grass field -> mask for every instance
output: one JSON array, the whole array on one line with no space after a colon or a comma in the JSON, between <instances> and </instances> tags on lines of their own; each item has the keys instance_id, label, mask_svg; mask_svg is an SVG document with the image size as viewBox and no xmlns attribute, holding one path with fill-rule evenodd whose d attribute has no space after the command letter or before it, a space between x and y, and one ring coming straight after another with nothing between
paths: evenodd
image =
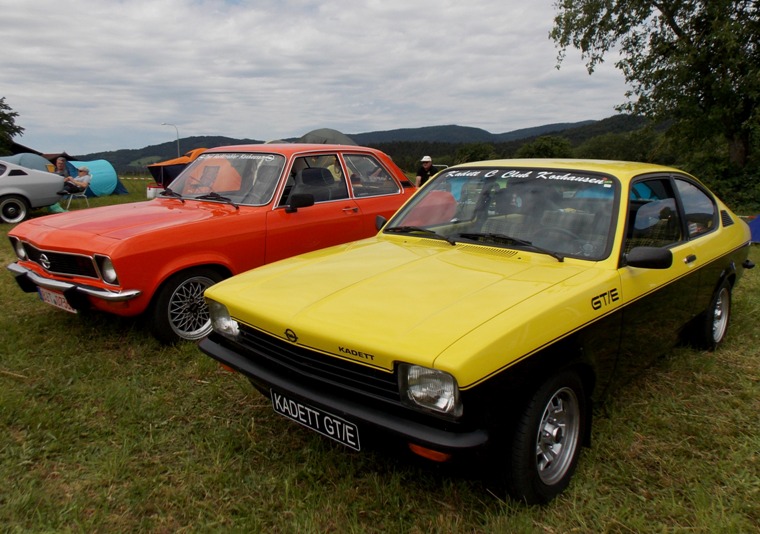
<instances>
[{"instance_id":1,"label":"grass field","mask_svg":"<svg viewBox=\"0 0 760 534\"><path fill-rule=\"evenodd\" d=\"M209 532L484 532L595 533L599 532L736 533L760 532L760 326L759 268L748 272L734 294L734 313L728 340L715 354L678 348L622 390L594 419L593 447L585 450L570 489L546 507L527 507L502 498L472 478L376 448L357 454L275 415L267 400L254 391L242 377L224 371L191 343L165 348L152 339L140 322L95 314L76 316L43 305L35 295L21 293L9 273L0 277L0 332L0 480L0 530L4 532ZM131 195L95 199L91 205L145 199L145 182L125 181ZM15 258L4 238L0 258L5 266ZM754 246L750 257L760 264L760 252ZM3 238L11 226L0 225Z\"/></svg>"}]
</instances>

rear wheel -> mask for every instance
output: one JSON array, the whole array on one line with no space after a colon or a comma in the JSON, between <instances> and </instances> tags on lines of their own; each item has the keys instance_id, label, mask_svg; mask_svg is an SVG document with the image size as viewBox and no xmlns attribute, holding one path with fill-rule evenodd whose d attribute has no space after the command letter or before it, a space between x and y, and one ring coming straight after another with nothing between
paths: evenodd
<instances>
[{"instance_id":1,"label":"rear wheel","mask_svg":"<svg viewBox=\"0 0 760 534\"><path fill-rule=\"evenodd\" d=\"M0 218L4 223L15 224L24 220L28 215L30 209L26 199L17 195L8 195L0 198Z\"/></svg>"},{"instance_id":2,"label":"rear wheel","mask_svg":"<svg viewBox=\"0 0 760 534\"><path fill-rule=\"evenodd\" d=\"M166 344L171 344L181 340L198 340L208 335L211 330L211 324L208 308L203 297L204 290L225 278L214 270L206 268L197 268L178 273L165 282L156 296L150 315L150 331L157 339Z\"/></svg>"},{"instance_id":3,"label":"rear wheel","mask_svg":"<svg viewBox=\"0 0 760 534\"><path fill-rule=\"evenodd\" d=\"M730 318L732 297L731 292L732 287L728 280L723 280L714 293L709 306L702 316L697 326L696 341L699 347L710 351L715 350L724 339L727 332Z\"/></svg>"},{"instance_id":4,"label":"rear wheel","mask_svg":"<svg viewBox=\"0 0 760 534\"><path fill-rule=\"evenodd\" d=\"M518 420L513 432L506 483L512 498L531 504L547 503L567 487L576 467L587 425L586 397L582 381L577 374L569 371L555 375L548 380L536 391Z\"/></svg>"}]
</instances>

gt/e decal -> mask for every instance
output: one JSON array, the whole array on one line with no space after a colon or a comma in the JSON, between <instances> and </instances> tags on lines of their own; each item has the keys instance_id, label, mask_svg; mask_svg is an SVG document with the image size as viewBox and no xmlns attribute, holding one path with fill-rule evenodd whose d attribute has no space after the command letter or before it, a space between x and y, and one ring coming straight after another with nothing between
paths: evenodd
<instances>
[{"instance_id":1,"label":"gt/e decal","mask_svg":"<svg viewBox=\"0 0 760 534\"><path fill-rule=\"evenodd\" d=\"M598 310L604 306L607 306L614 302L618 301L620 297L619 296L617 288L613 288L601 294L596 296L591 299L591 305L594 310Z\"/></svg>"}]
</instances>

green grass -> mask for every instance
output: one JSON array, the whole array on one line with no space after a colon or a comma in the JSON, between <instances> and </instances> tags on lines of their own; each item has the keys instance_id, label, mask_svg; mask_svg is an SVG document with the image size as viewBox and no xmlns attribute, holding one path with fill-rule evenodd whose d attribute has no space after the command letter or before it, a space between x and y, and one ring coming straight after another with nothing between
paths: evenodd
<instances>
[{"instance_id":1,"label":"green grass","mask_svg":"<svg viewBox=\"0 0 760 534\"><path fill-rule=\"evenodd\" d=\"M274 414L267 400L254 391L242 377L224 371L191 343L165 348L152 339L140 322L96 314L74 316L42 304L34 294L21 293L9 273L0 277L0 331L4 333L0 351L0 527L3 532L185 532L194 531L279 532L538 532L545 533L646 532L733 533L760 532L760 415L760 302L757 270L748 272L734 294L734 314L728 340L715 354L678 348L618 393L595 417L591 449L586 449L570 489L546 507L527 507L501 498L476 480L378 448L360 453L349 451ZM145 181L124 180L131 195L93 199L91 205L145 199ZM14 260L6 240L0 252L3 266ZM760 252L754 247L751 257L760 264ZM3 238L11 226L0 225Z\"/></svg>"}]
</instances>

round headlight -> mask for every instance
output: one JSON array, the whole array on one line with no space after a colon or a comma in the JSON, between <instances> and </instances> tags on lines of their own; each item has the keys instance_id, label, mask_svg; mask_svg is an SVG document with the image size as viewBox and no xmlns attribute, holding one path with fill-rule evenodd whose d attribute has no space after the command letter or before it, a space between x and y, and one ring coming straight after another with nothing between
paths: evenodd
<instances>
[{"instance_id":1,"label":"round headlight","mask_svg":"<svg viewBox=\"0 0 760 534\"><path fill-rule=\"evenodd\" d=\"M111 284L118 284L118 278L114 267L110 259L106 257L102 259L100 267L101 269L101 274L105 282Z\"/></svg>"},{"instance_id":2,"label":"round headlight","mask_svg":"<svg viewBox=\"0 0 760 534\"><path fill-rule=\"evenodd\" d=\"M22 242L18 239L14 239L14 249L17 256L20 260L26 260L28 257L26 251Z\"/></svg>"},{"instance_id":3,"label":"round headlight","mask_svg":"<svg viewBox=\"0 0 760 534\"><path fill-rule=\"evenodd\" d=\"M208 307L212 325L214 331L229 338L234 339L239 335L239 326L237 322L231 318L228 309L223 304L207 298L206 301Z\"/></svg>"}]
</instances>

